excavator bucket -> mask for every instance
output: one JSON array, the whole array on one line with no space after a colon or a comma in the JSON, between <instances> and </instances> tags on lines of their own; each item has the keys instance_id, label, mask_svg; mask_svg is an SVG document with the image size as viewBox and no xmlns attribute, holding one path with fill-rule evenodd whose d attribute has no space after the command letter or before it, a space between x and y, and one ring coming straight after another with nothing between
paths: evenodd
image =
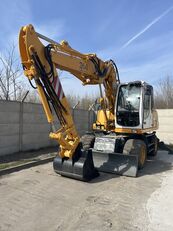
<instances>
[{"instance_id":1,"label":"excavator bucket","mask_svg":"<svg viewBox=\"0 0 173 231\"><path fill-rule=\"evenodd\" d=\"M99 176L99 174L97 170L94 166L92 155L92 150L85 151L80 149L77 150L73 158L71 159L62 158L58 156L54 159L53 165L55 172L63 176L79 180L84 181L89 181L98 176Z\"/></svg>"},{"instance_id":2,"label":"excavator bucket","mask_svg":"<svg viewBox=\"0 0 173 231\"><path fill-rule=\"evenodd\" d=\"M135 177L136 177L138 169L138 156L136 155L126 155L119 153L108 153L100 151L96 151L94 150L92 151L94 164L98 171L110 173L114 173L120 175Z\"/></svg>"}]
</instances>

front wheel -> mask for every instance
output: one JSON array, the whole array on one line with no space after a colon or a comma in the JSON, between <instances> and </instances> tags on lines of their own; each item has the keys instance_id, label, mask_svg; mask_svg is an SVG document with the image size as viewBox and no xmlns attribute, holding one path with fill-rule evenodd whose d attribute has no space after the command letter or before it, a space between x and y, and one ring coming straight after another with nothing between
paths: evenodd
<instances>
[{"instance_id":1,"label":"front wheel","mask_svg":"<svg viewBox=\"0 0 173 231\"><path fill-rule=\"evenodd\" d=\"M95 138L94 134L86 134L82 136L80 141L81 141L83 149L86 150L91 149L89 148L93 148L94 144Z\"/></svg>"}]
</instances>

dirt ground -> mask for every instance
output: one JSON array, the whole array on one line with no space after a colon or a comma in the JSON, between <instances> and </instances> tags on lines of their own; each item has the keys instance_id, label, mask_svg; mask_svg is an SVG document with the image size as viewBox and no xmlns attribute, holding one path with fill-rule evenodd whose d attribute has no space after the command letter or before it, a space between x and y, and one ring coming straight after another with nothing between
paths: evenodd
<instances>
[{"instance_id":1,"label":"dirt ground","mask_svg":"<svg viewBox=\"0 0 173 231\"><path fill-rule=\"evenodd\" d=\"M168 155L166 151L159 151L157 158L148 160L145 169L142 170L137 178L133 178L108 174L103 174L98 178L89 183L86 183L58 176L52 169L52 163L39 166L4 176L0 178L0 231L73 231L79 230L83 231L100 230L118 230L167 231L173 231L173 200L172 196L173 188L173 155Z\"/></svg>"}]
</instances>

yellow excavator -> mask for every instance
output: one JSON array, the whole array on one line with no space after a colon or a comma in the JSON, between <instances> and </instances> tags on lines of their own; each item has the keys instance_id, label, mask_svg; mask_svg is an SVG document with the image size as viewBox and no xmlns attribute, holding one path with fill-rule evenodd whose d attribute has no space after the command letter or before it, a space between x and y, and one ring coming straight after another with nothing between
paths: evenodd
<instances>
[{"instance_id":1,"label":"yellow excavator","mask_svg":"<svg viewBox=\"0 0 173 231\"><path fill-rule=\"evenodd\" d=\"M54 169L60 175L85 181L88 181L99 175L100 171L129 176L136 176L139 169L143 167L146 161L147 155L156 155L157 152L158 140L155 133L158 127L158 118L156 110L154 109L153 94L153 87L142 81L136 81L122 84L120 81L117 67L113 60L104 61L98 58L96 54L83 54L71 48L67 41L63 41L59 43L36 32L32 25L28 25L21 28L19 36L19 49L24 73L31 83L34 79L48 122L52 125L52 131L49 136L57 141L59 145L58 154L53 163ZM57 69L64 70L72 74L80 80L83 85L99 85L100 97L96 101L93 108L96 114L96 120L93 124L93 130L80 137L76 129L68 102L63 90L58 74ZM55 123L55 115L58 117L61 127L57 129Z\"/></svg>"}]
</instances>

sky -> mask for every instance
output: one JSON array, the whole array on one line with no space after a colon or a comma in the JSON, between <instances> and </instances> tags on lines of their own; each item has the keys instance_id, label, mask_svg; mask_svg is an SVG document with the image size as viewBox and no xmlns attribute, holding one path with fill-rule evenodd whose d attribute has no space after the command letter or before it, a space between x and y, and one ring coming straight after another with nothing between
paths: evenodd
<instances>
[{"instance_id":1,"label":"sky","mask_svg":"<svg viewBox=\"0 0 173 231\"><path fill-rule=\"evenodd\" d=\"M121 83L136 80L143 80L155 86L157 85L159 80L167 75L173 75L173 0L123 0L119 1L111 0L89 0L85 1L79 0L51 0L47 1L35 0L0 0L1 9L0 20L0 52L3 52L12 43L18 44L18 34L21 27L28 24L33 24L35 28L38 32L59 42L62 40L67 40L71 47L83 53L95 53L103 60L113 59L116 63L119 70ZM79 80L63 71L63 77L62 84L66 94L72 93L81 95L88 94L95 94L98 87L83 87Z\"/></svg>"}]
</instances>

